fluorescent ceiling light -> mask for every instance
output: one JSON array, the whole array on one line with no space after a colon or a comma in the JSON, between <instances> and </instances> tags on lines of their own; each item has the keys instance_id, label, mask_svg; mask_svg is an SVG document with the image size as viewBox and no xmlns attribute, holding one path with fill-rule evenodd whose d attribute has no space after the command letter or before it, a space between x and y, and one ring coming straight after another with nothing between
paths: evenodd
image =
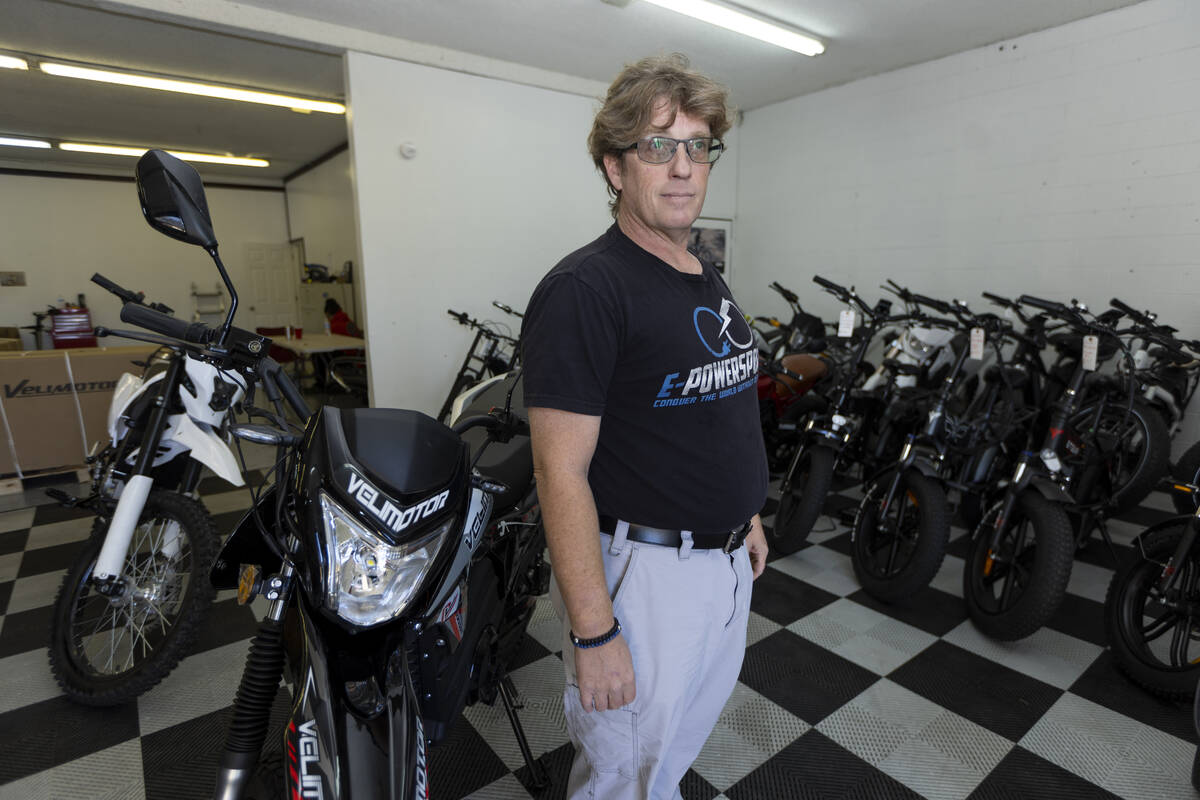
<instances>
[{"instance_id":1,"label":"fluorescent ceiling light","mask_svg":"<svg viewBox=\"0 0 1200 800\"><path fill-rule=\"evenodd\" d=\"M3 55L0 55L0 68L5 68L27 70L28 68L28 63L23 59L15 57Z\"/></svg>"},{"instance_id":2,"label":"fluorescent ceiling light","mask_svg":"<svg viewBox=\"0 0 1200 800\"><path fill-rule=\"evenodd\" d=\"M262 159L235 157L209 154L167 150L172 155L185 161L254 167L269 167L269 161ZM59 148L66 151L136 157L142 156L149 148L144 148L64 142L59 144Z\"/></svg>"},{"instance_id":3,"label":"fluorescent ceiling light","mask_svg":"<svg viewBox=\"0 0 1200 800\"><path fill-rule=\"evenodd\" d=\"M346 109L342 103L315 100L266 92L125 72L87 67L42 60L39 65L42 71L52 75L144 88L284 107L300 111L316 111L343 115Z\"/></svg>"},{"instance_id":4,"label":"fluorescent ceiling light","mask_svg":"<svg viewBox=\"0 0 1200 800\"><path fill-rule=\"evenodd\" d=\"M0 136L0 146L28 147L33 148L47 149L51 147L49 142L41 140Z\"/></svg>"},{"instance_id":5,"label":"fluorescent ceiling light","mask_svg":"<svg viewBox=\"0 0 1200 800\"><path fill-rule=\"evenodd\" d=\"M819 55L825 51L823 43L812 37L707 0L645 0L653 4L753 38L809 56Z\"/></svg>"}]
</instances>

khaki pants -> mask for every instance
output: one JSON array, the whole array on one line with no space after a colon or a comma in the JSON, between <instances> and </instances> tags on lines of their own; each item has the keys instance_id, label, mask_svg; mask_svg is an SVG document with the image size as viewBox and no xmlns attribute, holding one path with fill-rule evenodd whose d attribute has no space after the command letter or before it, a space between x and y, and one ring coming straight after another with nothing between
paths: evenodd
<instances>
[{"instance_id":1,"label":"khaki pants","mask_svg":"<svg viewBox=\"0 0 1200 800\"><path fill-rule=\"evenodd\" d=\"M732 553L648 545L601 535L608 590L633 658L637 697L631 705L603 712L585 712L581 709L575 669L575 649L566 635L569 627L557 585L551 586L552 601L563 623L563 657L566 674L564 702L568 732L576 750L568 787L569 800L671 800L681 797L678 784L699 753L734 688L744 656L753 572L745 546Z\"/></svg>"}]
</instances>

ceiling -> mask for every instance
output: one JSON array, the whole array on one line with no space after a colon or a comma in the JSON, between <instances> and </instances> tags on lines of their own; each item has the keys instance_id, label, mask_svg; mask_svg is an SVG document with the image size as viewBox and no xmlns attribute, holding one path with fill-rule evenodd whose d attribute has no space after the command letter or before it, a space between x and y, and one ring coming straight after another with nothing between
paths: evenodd
<instances>
[{"instance_id":1,"label":"ceiling","mask_svg":"<svg viewBox=\"0 0 1200 800\"><path fill-rule=\"evenodd\" d=\"M341 48L322 38L321 30L361 30L367 43L390 37L557 72L606 84L623 64L649 53L683 51L698 67L728 84L735 105L747 110L908 65L999 42L1138 2L1131 0L743 0L740 5L811 32L826 42L827 53L812 59L718 29L636 0L623 7L598 0L242 0L203 0L159 6L193 11L208 4L236 22L239 12L281 12L305 18L317 42L299 45L265 30L234 36L205 28L230 27L155 12L155 21L141 17L147 0L79 0L1 0L0 51L68 59L326 98L343 98ZM0 70L0 133L266 157L271 168L200 166L205 177L274 183L346 141L344 117L96 84L29 71ZM130 159L3 147L0 166L129 172Z\"/></svg>"}]
</instances>

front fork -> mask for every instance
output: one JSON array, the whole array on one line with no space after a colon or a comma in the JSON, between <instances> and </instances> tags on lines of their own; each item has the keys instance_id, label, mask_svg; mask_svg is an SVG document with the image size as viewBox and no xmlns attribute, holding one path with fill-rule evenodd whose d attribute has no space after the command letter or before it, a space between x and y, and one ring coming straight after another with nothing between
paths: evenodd
<instances>
[{"instance_id":1,"label":"front fork","mask_svg":"<svg viewBox=\"0 0 1200 800\"><path fill-rule=\"evenodd\" d=\"M105 535L105 539L93 570L93 580L102 593L106 587L117 590L131 541L153 484L153 479L150 474L166 425L168 406L178 387L184 366L185 358L172 359L160 388L143 437L134 467L122 492ZM177 555L179 546L179 534L178 523L169 521L161 551L169 557Z\"/></svg>"},{"instance_id":2,"label":"front fork","mask_svg":"<svg viewBox=\"0 0 1200 800\"><path fill-rule=\"evenodd\" d=\"M1196 513L1191 517L1182 537L1170 559L1164 567L1154 589L1162 597L1167 597L1174 590L1182 571L1181 568L1200 534L1200 507Z\"/></svg>"}]
</instances>

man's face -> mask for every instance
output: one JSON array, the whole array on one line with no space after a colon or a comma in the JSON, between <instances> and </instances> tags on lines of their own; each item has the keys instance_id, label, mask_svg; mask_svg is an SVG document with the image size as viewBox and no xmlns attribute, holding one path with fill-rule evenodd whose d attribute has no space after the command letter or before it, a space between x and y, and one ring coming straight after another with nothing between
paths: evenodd
<instances>
[{"instance_id":1,"label":"man's face","mask_svg":"<svg viewBox=\"0 0 1200 800\"><path fill-rule=\"evenodd\" d=\"M621 193L619 215L657 232L670 233L689 232L703 205L711 165L695 163L688 158L685 145L680 145L671 160L664 164L652 164L642 161L635 150L629 150L619 156L605 156L604 161L609 180ZM641 135L660 134L677 139L711 136L708 124L681 111L670 121L671 109L666 103L660 103L651 121L651 127Z\"/></svg>"}]
</instances>

